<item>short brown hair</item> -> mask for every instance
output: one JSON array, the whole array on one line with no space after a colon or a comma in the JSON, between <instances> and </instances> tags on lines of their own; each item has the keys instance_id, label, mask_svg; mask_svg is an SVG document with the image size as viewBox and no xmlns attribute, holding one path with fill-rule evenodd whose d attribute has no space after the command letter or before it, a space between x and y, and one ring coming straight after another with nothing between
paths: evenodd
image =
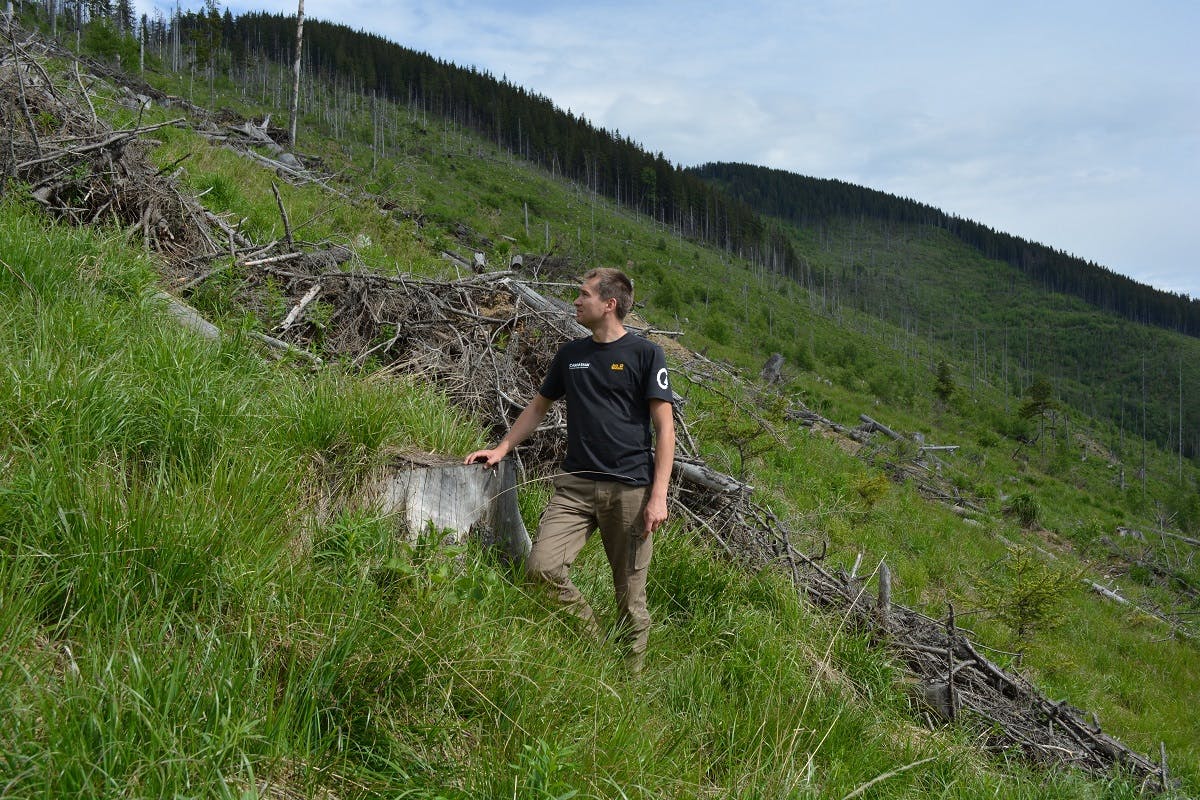
<instances>
[{"instance_id":1,"label":"short brown hair","mask_svg":"<svg viewBox=\"0 0 1200 800\"><path fill-rule=\"evenodd\" d=\"M615 312L618 319L623 320L633 306L633 285L631 279L621 270L614 268L593 268L583 275L583 281L588 281L594 278L598 278L597 287L601 300L615 299L617 303Z\"/></svg>"}]
</instances>

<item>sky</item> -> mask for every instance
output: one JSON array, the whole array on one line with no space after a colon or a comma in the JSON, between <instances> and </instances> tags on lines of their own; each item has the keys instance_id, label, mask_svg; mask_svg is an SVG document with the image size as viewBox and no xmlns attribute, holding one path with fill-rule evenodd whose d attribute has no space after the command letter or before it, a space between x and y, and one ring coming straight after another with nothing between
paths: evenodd
<instances>
[{"instance_id":1,"label":"sky","mask_svg":"<svg viewBox=\"0 0 1200 800\"><path fill-rule=\"evenodd\" d=\"M412 49L506 78L683 166L719 161L745 162L858 184L908 198L1080 257L1159 288L1200 298L1200 40L1200 4L1190 0L1035 0L747 0L703 3L696 0L440 0L306 0L305 15L371 31ZM234 14L255 10L295 14L296 0L225 3Z\"/></svg>"}]
</instances>

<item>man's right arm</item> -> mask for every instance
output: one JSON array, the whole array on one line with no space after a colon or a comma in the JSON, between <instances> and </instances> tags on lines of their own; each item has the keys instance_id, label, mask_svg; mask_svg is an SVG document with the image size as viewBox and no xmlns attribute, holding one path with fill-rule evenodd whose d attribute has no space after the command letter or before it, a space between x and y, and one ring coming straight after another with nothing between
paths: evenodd
<instances>
[{"instance_id":1,"label":"man's right arm","mask_svg":"<svg viewBox=\"0 0 1200 800\"><path fill-rule=\"evenodd\" d=\"M508 432L494 448L476 451L466 457L464 464L483 463L488 467L493 466L504 458L508 453L531 435L542 421L554 401L536 392L534 397L521 413Z\"/></svg>"}]
</instances>

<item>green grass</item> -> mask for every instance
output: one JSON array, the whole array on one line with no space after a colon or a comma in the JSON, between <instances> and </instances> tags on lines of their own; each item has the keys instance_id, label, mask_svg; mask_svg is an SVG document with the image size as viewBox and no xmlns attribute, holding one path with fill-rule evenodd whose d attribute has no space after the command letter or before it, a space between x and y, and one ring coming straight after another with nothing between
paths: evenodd
<instances>
[{"instance_id":1,"label":"green grass","mask_svg":"<svg viewBox=\"0 0 1200 800\"><path fill-rule=\"evenodd\" d=\"M113 237L50 226L10 203L0 210L2 316L8 335L0 345L3 457L0 461L0 630L7 645L0 657L0 781L6 795L29 797L291 796L554 797L841 796L884 772L931 759L878 785L878 797L1118 797L1123 790L1069 776L1046 779L986 761L954 732L928 732L911 724L897 666L841 623L807 608L778 574L748 575L712 559L700 544L673 531L661 536L650 600L659 622L645 677L631 681L614 651L581 640L567 620L485 552L400 543L392 523L364 509L322 509L330 477L371 469L383 449L395 446L463 453L483 438L426 387L343 375L333 369L311 376L266 363L246 340L232 334L221 346L199 341L177 327L149 296L152 266ZM580 583L611 617L602 555L592 550L579 564Z\"/></svg>"},{"instance_id":2,"label":"green grass","mask_svg":"<svg viewBox=\"0 0 1200 800\"><path fill-rule=\"evenodd\" d=\"M864 410L902 431L922 431L930 442L961 445L946 467L955 483L979 497L993 516L981 529L971 528L899 486L869 506L858 489L874 475L841 449L769 413L779 437L765 437L766 449L743 465L726 425L738 412L699 388L686 388L689 414L714 465L733 471L750 470L749 479L793 520L807 542L829 541L832 558L848 566L861 551L867 564L887 557L896 577L900 599L936 615L951 601L966 611L981 605L978 589L986 568L1008 552L1000 538L1032 545L1044 544L1040 535L1022 530L1001 513L1010 497L1028 492L1037 498L1041 525L1080 549L1064 554L1066 571L1087 565L1095 574L1106 566L1092 561L1096 529L1110 533L1122 524L1153 526L1148 516L1170 496L1173 464L1168 454L1151 452L1149 495L1119 490L1105 450L1115 437L1073 412L1072 430L1090 439L1089 449L1049 447L1044 458L1035 449L1014 460L1017 396L998 382L998 367L976 373L940 335L931 341L842 305L832 293L810 290L750 268L729 255L664 235L665 230L522 163L449 125L421 127L395 109L406 153L389 166L414 208L427 212L436 224L421 232L424 245L435 248L450 239L446 231L460 220L494 242L488 260L502 264L511 248L542 250L547 227L552 247L579 262L628 264L645 304L639 311L660 326L686 330L682 343L754 373L770 351L784 352L793 368L784 391L843 424L853 425ZM1164 739L1184 764L1195 763L1200 730L1184 710L1194 703L1165 697L1173 692L1193 696L1200 689L1192 644L1173 640L1161 625L1142 625L1127 633L1128 619L1081 591L1064 597L1061 626L1030 642L1019 642L984 609L970 619L986 642L1026 651L1023 666L1053 690L1091 686L1089 707L1135 746L1152 753ZM1140 706L1141 722L1127 728L1123 697L1139 692L1144 674L1173 675L1160 701ZM915 255L935 265L965 257L938 232L920 231L912 239ZM952 364L959 389L947 410L933 403L934 365L944 357ZM1141 643L1117 671L1096 643L1109 641L1108 628ZM351 139L337 145L351 172L368 179L368 152ZM1180 603L1154 588L1126 584L1123 591L1149 602ZM878 233L852 227L857 247L878 247ZM320 148L320 124L310 118L309 144ZM526 205L532 208L528 234L523 217ZM1071 685L1060 682L1067 673L1077 676ZM1097 616L1097 624L1074 624ZM1185 480L1195 481L1191 464Z\"/></svg>"}]
</instances>

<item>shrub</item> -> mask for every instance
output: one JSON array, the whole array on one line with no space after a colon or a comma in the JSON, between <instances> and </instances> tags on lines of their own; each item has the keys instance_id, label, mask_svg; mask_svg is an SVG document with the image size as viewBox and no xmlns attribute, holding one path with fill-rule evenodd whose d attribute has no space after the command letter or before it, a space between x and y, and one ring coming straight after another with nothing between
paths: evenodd
<instances>
[{"instance_id":1,"label":"shrub","mask_svg":"<svg viewBox=\"0 0 1200 800\"><path fill-rule=\"evenodd\" d=\"M717 344L725 345L729 344L731 337L731 333L729 324L723 316L716 315L712 315L705 320L701 327L702 333Z\"/></svg>"},{"instance_id":2,"label":"shrub","mask_svg":"<svg viewBox=\"0 0 1200 800\"><path fill-rule=\"evenodd\" d=\"M890 492L891 483L887 477L881 473L860 476L854 481L853 488L864 501L868 507L872 507L882 500Z\"/></svg>"},{"instance_id":3,"label":"shrub","mask_svg":"<svg viewBox=\"0 0 1200 800\"><path fill-rule=\"evenodd\" d=\"M683 300L678 286L675 281L668 278L663 281L657 288L652 296L652 300L655 306L665 311L676 312L680 310Z\"/></svg>"}]
</instances>

